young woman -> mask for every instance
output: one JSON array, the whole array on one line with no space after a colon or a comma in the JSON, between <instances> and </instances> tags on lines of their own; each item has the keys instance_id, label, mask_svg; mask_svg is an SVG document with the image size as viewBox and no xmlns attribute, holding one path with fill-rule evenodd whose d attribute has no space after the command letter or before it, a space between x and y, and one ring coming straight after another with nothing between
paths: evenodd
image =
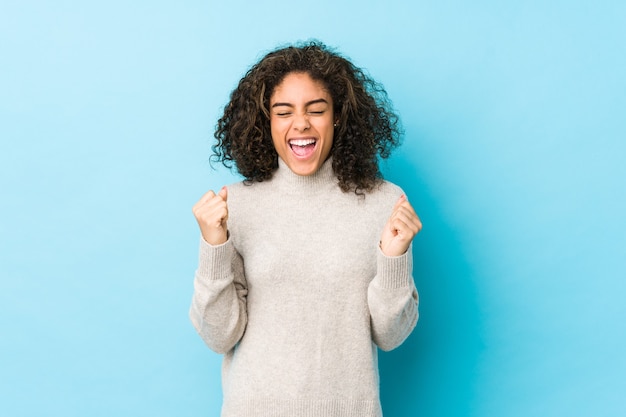
<instances>
[{"instance_id":1,"label":"young woman","mask_svg":"<svg viewBox=\"0 0 626 417\"><path fill-rule=\"evenodd\" d=\"M229 166L233 165L246 180L205 194L193 208L202 236L190 317L200 336L211 349L224 355L222 378L224 400L221 416L358 417L381 416L377 349L390 350L404 342L418 320L418 298L412 275L411 241L423 226L401 189L382 179L377 162L399 144L400 130L383 88L345 58L316 42L279 49L268 54L249 70L234 91L217 126L214 158Z\"/></svg>"}]
</instances>

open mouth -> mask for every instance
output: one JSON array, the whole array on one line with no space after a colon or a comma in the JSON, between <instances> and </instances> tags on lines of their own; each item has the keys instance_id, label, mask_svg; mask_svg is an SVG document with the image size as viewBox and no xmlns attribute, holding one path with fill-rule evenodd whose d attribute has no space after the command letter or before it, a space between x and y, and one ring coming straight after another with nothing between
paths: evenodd
<instances>
[{"instance_id":1,"label":"open mouth","mask_svg":"<svg viewBox=\"0 0 626 417\"><path fill-rule=\"evenodd\" d=\"M313 138L307 138L305 139L292 139L288 141L290 147L295 156L299 158L306 158L312 155L316 147L317 140Z\"/></svg>"}]
</instances>

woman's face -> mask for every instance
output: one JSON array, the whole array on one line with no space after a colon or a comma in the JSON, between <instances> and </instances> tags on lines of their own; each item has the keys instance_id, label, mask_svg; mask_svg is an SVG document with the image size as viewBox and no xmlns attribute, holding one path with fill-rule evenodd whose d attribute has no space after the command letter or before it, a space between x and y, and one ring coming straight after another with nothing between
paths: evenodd
<instances>
[{"instance_id":1,"label":"woman's face","mask_svg":"<svg viewBox=\"0 0 626 417\"><path fill-rule=\"evenodd\" d=\"M319 169L329 156L333 141L334 129L333 103L330 94L320 82L313 80L307 73L289 73L284 79L274 90L270 99L270 117L271 133L274 146L279 156L294 173L302 176L311 175Z\"/></svg>"}]
</instances>

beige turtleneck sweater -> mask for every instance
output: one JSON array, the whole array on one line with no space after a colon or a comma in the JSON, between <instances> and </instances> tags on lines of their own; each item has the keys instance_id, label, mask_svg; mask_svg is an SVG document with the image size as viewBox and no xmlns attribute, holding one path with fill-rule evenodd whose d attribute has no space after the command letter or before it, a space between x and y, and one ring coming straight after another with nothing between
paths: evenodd
<instances>
[{"instance_id":1,"label":"beige turtleneck sweater","mask_svg":"<svg viewBox=\"0 0 626 417\"><path fill-rule=\"evenodd\" d=\"M224 400L222 410L222 417L368 417L381 416L377 349L390 350L401 344L414 328L418 318L418 296L413 282L411 248L401 257L386 257L378 247L381 232L403 190L385 181L372 192L360 197L353 192L341 192L329 160L312 176L296 176L279 158L280 166L271 180L249 185L239 183L228 186L229 240L222 245L212 246L201 240L199 262L195 278L190 318L198 333L210 348L224 355L222 378Z\"/></svg>"}]
</instances>

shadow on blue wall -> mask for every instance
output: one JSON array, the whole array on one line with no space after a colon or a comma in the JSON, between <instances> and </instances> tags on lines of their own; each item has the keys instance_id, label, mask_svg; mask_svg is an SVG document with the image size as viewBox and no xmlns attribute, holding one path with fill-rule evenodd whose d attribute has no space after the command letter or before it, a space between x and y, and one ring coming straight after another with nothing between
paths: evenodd
<instances>
[{"instance_id":1,"label":"shadow on blue wall","mask_svg":"<svg viewBox=\"0 0 626 417\"><path fill-rule=\"evenodd\" d=\"M434 186L426 186L414 161L418 158L404 154L402 147L384 166L385 177L403 188L423 221L424 227L414 242L414 277L420 297L420 318L416 328L403 345L391 352L380 352L381 399L385 417L446 416L469 415L472 407L477 366L483 347L481 336L481 317L474 284L475 274L465 257L457 235L451 226L446 223L440 206L427 191Z\"/></svg>"}]
</instances>

